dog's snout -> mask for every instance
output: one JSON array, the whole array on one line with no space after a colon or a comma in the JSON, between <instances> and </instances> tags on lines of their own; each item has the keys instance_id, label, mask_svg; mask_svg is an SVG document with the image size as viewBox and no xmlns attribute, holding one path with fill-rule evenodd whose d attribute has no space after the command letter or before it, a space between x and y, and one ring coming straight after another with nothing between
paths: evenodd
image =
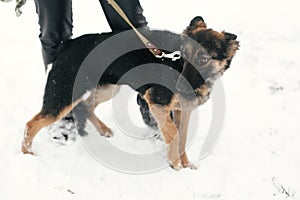
<instances>
[{"instance_id":1,"label":"dog's snout","mask_svg":"<svg viewBox=\"0 0 300 200\"><path fill-rule=\"evenodd\" d=\"M177 90L182 93L185 93L186 89L185 85L178 82L177 82L176 86L176 90Z\"/></svg>"},{"instance_id":2,"label":"dog's snout","mask_svg":"<svg viewBox=\"0 0 300 200\"><path fill-rule=\"evenodd\" d=\"M175 85L176 90L177 90L182 93L190 93L191 89L192 90L191 86L188 81L187 81L183 75L180 75L176 83L176 87Z\"/></svg>"}]
</instances>

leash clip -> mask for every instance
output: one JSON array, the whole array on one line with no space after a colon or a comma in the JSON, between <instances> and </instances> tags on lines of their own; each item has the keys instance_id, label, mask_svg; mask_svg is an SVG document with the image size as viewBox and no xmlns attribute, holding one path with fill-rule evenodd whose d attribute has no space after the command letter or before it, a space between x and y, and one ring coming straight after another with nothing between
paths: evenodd
<instances>
[{"instance_id":1,"label":"leash clip","mask_svg":"<svg viewBox=\"0 0 300 200\"><path fill-rule=\"evenodd\" d=\"M115 10L127 23L135 32L140 39L149 50L155 57L160 59L167 58L172 59L172 61L175 61L181 58L181 56L180 51L176 51L172 53L168 54L162 52L146 38L140 33L130 21L124 12L120 7L115 1L116 0L107 0L107 1ZM26 0L22 0L20 1L24 1ZM16 0L19 1L21 0Z\"/></svg>"},{"instance_id":2,"label":"leash clip","mask_svg":"<svg viewBox=\"0 0 300 200\"><path fill-rule=\"evenodd\" d=\"M175 51L175 52L167 54L163 52L162 51L161 55L155 55L157 59L158 58L168 58L172 60L173 61L175 61L181 58L181 54L180 51Z\"/></svg>"}]
</instances>

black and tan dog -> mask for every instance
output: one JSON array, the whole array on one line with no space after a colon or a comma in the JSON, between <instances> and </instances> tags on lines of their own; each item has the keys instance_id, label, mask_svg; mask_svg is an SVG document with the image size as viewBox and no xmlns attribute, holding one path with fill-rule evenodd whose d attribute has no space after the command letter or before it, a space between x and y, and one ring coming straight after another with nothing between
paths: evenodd
<instances>
[{"instance_id":1,"label":"black and tan dog","mask_svg":"<svg viewBox=\"0 0 300 200\"><path fill-rule=\"evenodd\" d=\"M137 91L146 102L151 114L155 120L167 145L168 161L173 168L178 169L184 167L195 168L189 161L185 152L185 145L190 114L193 109L207 101L214 82L229 67L239 45L235 35L224 32L220 33L206 27L204 20L200 17L195 17L184 32L180 35L165 31L158 31L142 30L142 34L155 44L162 49L167 45L169 51L175 51L180 49L183 58L174 62L168 59L157 59L145 48L131 51L114 60L104 71L101 77L97 77L97 85L90 84L90 80L94 80L93 73L86 73L79 90L75 96L72 91L82 63L86 57L96 46L115 35L115 33L85 35L65 43L61 46L57 60L53 63L53 67L49 74L45 90L42 110L27 123L22 146L23 153L32 153L31 148L33 139L40 129L51 124L65 116L72 111L76 118L82 120L77 120L79 131L84 136L84 125L87 119L91 121L101 135L112 137L112 131L102 122L98 118L93 112L97 105L113 97L113 93L120 85L127 84ZM153 63L141 73L138 69L135 75L128 78L122 79L125 74L137 67L149 63ZM148 84L141 85L141 79L149 79ZM132 36L133 40L138 40L137 36ZM97 66L101 69L101 63ZM167 67L162 69L162 65Z\"/></svg>"}]
</instances>

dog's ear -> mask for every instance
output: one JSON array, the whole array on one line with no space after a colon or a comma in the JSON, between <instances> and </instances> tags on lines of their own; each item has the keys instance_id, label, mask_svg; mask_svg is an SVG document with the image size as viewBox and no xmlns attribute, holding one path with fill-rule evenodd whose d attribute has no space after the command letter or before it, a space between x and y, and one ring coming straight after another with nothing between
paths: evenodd
<instances>
[{"instance_id":1,"label":"dog's ear","mask_svg":"<svg viewBox=\"0 0 300 200\"><path fill-rule=\"evenodd\" d=\"M183 33L183 35L190 36L194 33L198 31L197 30L201 29L205 29L207 28L203 18L200 16L199 16L195 17L195 18L191 20L190 24Z\"/></svg>"},{"instance_id":2,"label":"dog's ear","mask_svg":"<svg viewBox=\"0 0 300 200\"><path fill-rule=\"evenodd\" d=\"M226 51L227 57L233 57L238 49L239 49L239 41L235 40L237 39L237 36L234 34L223 31L222 33L224 34L224 38L226 45Z\"/></svg>"},{"instance_id":3,"label":"dog's ear","mask_svg":"<svg viewBox=\"0 0 300 200\"><path fill-rule=\"evenodd\" d=\"M200 22L204 22L204 19L200 16L198 16L193 19L191 21L189 26L198 26L196 25Z\"/></svg>"},{"instance_id":4,"label":"dog's ear","mask_svg":"<svg viewBox=\"0 0 300 200\"><path fill-rule=\"evenodd\" d=\"M237 39L237 36L234 34L223 31L222 33L224 34L225 51L224 54L226 61L227 59L227 65L226 63L225 69L229 68L231 63L231 61L235 54L238 49L239 51L239 41L235 40Z\"/></svg>"},{"instance_id":5,"label":"dog's ear","mask_svg":"<svg viewBox=\"0 0 300 200\"><path fill-rule=\"evenodd\" d=\"M224 35L226 40L236 40L237 38L238 37L234 34L226 32L223 32Z\"/></svg>"}]
</instances>

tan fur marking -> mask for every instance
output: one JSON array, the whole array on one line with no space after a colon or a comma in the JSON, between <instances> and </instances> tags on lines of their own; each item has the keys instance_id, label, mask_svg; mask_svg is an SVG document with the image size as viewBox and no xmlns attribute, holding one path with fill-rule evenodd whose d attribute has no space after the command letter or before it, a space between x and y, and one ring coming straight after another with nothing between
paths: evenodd
<instances>
[{"instance_id":1,"label":"tan fur marking","mask_svg":"<svg viewBox=\"0 0 300 200\"><path fill-rule=\"evenodd\" d=\"M224 39L225 35L222 33L215 31L211 29L211 34L215 36L217 40L218 39L220 40Z\"/></svg>"},{"instance_id":2,"label":"tan fur marking","mask_svg":"<svg viewBox=\"0 0 300 200\"><path fill-rule=\"evenodd\" d=\"M97 116L96 116L94 112L90 112L91 116L90 115L89 119L95 127L100 134L106 137L112 137L113 135L113 134L110 128L107 127L103 122L99 120Z\"/></svg>"},{"instance_id":3,"label":"tan fur marking","mask_svg":"<svg viewBox=\"0 0 300 200\"><path fill-rule=\"evenodd\" d=\"M180 158L182 166L186 168L186 167L190 167L193 166L190 162L185 151L187 138L188 131L188 127L190 118L191 111L189 110L182 110L184 111L179 110L175 110L174 112L173 110L174 116L174 121L178 130L180 136L179 149Z\"/></svg>"},{"instance_id":4,"label":"tan fur marking","mask_svg":"<svg viewBox=\"0 0 300 200\"><path fill-rule=\"evenodd\" d=\"M180 169L182 167L179 152L179 139L177 129L175 125L170 116L170 111L169 107L165 106L161 106L153 104L150 99L150 90L148 90L144 96L144 98L147 102L149 106L151 112L153 116L157 122L160 130L167 146L168 158L168 160L171 166L176 169Z\"/></svg>"},{"instance_id":5,"label":"tan fur marking","mask_svg":"<svg viewBox=\"0 0 300 200\"><path fill-rule=\"evenodd\" d=\"M61 119L66 116L69 112L71 112L73 108L79 104L82 100L82 99L77 100L77 101L63 109L60 114L56 117L45 116L41 114L42 112L39 113L28 122L27 122L24 134L24 136L22 144L22 152L25 154L33 154L33 152L31 150L32 143L34 138L41 129Z\"/></svg>"},{"instance_id":6,"label":"tan fur marking","mask_svg":"<svg viewBox=\"0 0 300 200\"><path fill-rule=\"evenodd\" d=\"M192 34L196 34L198 32L206 29L206 26L205 28L201 27L198 27L192 31Z\"/></svg>"},{"instance_id":7,"label":"tan fur marking","mask_svg":"<svg viewBox=\"0 0 300 200\"><path fill-rule=\"evenodd\" d=\"M102 103L107 101L114 97L118 92L120 88L119 86L113 85L105 85L107 86L102 86L95 89L89 99L87 99L84 103L90 107L90 115L89 119L95 127L100 134L106 137L112 137L113 135L113 133L111 129L107 126L96 116L94 112L97 106Z\"/></svg>"},{"instance_id":8,"label":"tan fur marking","mask_svg":"<svg viewBox=\"0 0 300 200\"><path fill-rule=\"evenodd\" d=\"M210 90L208 86L205 84L203 84L200 86L201 87L196 89L197 93L201 95L202 96L208 96L210 94Z\"/></svg>"},{"instance_id":9,"label":"tan fur marking","mask_svg":"<svg viewBox=\"0 0 300 200\"><path fill-rule=\"evenodd\" d=\"M239 43L236 41L231 41L229 44L228 52L226 53L228 53L228 57L231 58L235 56L237 50L239 50Z\"/></svg>"},{"instance_id":10,"label":"tan fur marking","mask_svg":"<svg viewBox=\"0 0 300 200\"><path fill-rule=\"evenodd\" d=\"M35 137L39 130L55 122L55 120L56 119L43 116L39 113L28 122L27 121L26 127L24 132L24 136L22 144L22 152L25 154L33 154L31 150L32 142L34 137Z\"/></svg>"},{"instance_id":11,"label":"tan fur marking","mask_svg":"<svg viewBox=\"0 0 300 200\"><path fill-rule=\"evenodd\" d=\"M104 85L106 86L101 86L94 90L91 96L85 102L85 104L90 106L90 109L91 107L93 112L94 110L99 104L107 101L114 97L118 92L120 88L120 86L112 85Z\"/></svg>"},{"instance_id":12,"label":"tan fur marking","mask_svg":"<svg viewBox=\"0 0 300 200\"><path fill-rule=\"evenodd\" d=\"M207 28L206 23L203 21L199 21L196 23L196 27L201 28Z\"/></svg>"},{"instance_id":13,"label":"tan fur marking","mask_svg":"<svg viewBox=\"0 0 300 200\"><path fill-rule=\"evenodd\" d=\"M200 21L195 24L195 28L192 32L193 34L197 33L197 32L202 30L207 29L206 23L202 21Z\"/></svg>"}]
</instances>

